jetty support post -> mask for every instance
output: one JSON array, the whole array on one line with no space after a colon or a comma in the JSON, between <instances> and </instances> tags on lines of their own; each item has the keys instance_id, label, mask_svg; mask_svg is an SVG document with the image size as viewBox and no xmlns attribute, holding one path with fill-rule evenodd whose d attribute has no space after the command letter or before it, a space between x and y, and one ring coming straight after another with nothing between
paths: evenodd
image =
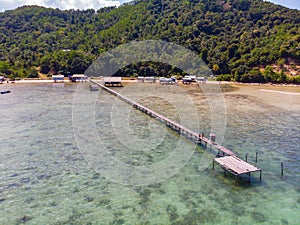
<instances>
[{"instance_id":1,"label":"jetty support post","mask_svg":"<svg viewBox=\"0 0 300 225\"><path fill-rule=\"evenodd\" d=\"M200 135L199 133L198 140L198 142L201 146L202 137L201 133Z\"/></svg>"},{"instance_id":2,"label":"jetty support post","mask_svg":"<svg viewBox=\"0 0 300 225\"><path fill-rule=\"evenodd\" d=\"M260 182L262 178L262 170L260 170Z\"/></svg>"},{"instance_id":3,"label":"jetty support post","mask_svg":"<svg viewBox=\"0 0 300 225\"><path fill-rule=\"evenodd\" d=\"M283 176L283 162L281 162L281 176Z\"/></svg>"},{"instance_id":4,"label":"jetty support post","mask_svg":"<svg viewBox=\"0 0 300 225\"><path fill-rule=\"evenodd\" d=\"M248 153L246 153L245 159L246 163L248 158Z\"/></svg>"},{"instance_id":5,"label":"jetty support post","mask_svg":"<svg viewBox=\"0 0 300 225\"><path fill-rule=\"evenodd\" d=\"M249 171L248 176L249 174L248 179L248 183L250 184L251 173Z\"/></svg>"},{"instance_id":6,"label":"jetty support post","mask_svg":"<svg viewBox=\"0 0 300 225\"><path fill-rule=\"evenodd\" d=\"M257 164L258 153L259 152L256 152L255 161Z\"/></svg>"}]
</instances>

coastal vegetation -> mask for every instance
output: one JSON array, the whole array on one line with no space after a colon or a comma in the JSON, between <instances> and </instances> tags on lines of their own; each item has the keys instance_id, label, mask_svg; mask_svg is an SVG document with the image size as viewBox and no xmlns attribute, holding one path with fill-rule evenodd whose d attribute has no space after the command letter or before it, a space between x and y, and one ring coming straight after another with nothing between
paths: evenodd
<instances>
[{"instance_id":1,"label":"coastal vegetation","mask_svg":"<svg viewBox=\"0 0 300 225\"><path fill-rule=\"evenodd\" d=\"M83 73L95 59L105 52L122 44L135 40L147 40L152 39L173 42L189 49L201 57L218 78L216 79L243 82L300 83L300 11L290 9L260 0L191 0L187 1L177 0L137 0L118 7L108 7L97 10L63 10L32 6L26 6L0 13L0 73L12 79L19 77L37 77L41 74L67 74ZM179 75L183 72L169 65L163 65L153 62L139 62L135 65L131 65L118 72L123 76L136 76L140 74L155 76L163 74L164 76Z\"/></svg>"}]
</instances>

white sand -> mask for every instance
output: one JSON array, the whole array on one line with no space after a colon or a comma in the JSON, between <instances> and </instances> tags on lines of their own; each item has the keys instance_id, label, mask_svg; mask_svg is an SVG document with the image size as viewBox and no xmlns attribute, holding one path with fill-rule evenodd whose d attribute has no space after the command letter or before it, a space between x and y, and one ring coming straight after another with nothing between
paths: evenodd
<instances>
[{"instance_id":1,"label":"white sand","mask_svg":"<svg viewBox=\"0 0 300 225\"><path fill-rule=\"evenodd\" d=\"M65 80L62 82L63 81L53 82L55 81L50 79L48 80L30 80L24 79L22 80L10 81L9 83L21 84L25 84L40 83L61 83L70 82L70 80ZM5 83L6 82L2 83L5 84Z\"/></svg>"},{"instance_id":2,"label":"white sand","mask_svg":"<svg viewBox=\"0 0 300 225\"><path fill-rule=\"evenodd\" d=\"M240 88L236 91L226 93L226 95L232 95L230 94L237 95L235 94L240 95L251 96L266 104L274 107L278 107L286 110L299 111L300 111L300 86L275 86L271 85L262 87L263 86L255 85L234 85L232 86Z\"/></svg>"},{"instance_id":3,"label":"white sand","mask_svg":"<svg viewBox=\"0 0 300 225\"><path fill-rule=\"evenodd\" d=\"M260 91L267 92L277 93L291 95L300 95L300 93L296 92L292 92L280 91L274 90L260 89Z\"/></svg>"}]
</instances>

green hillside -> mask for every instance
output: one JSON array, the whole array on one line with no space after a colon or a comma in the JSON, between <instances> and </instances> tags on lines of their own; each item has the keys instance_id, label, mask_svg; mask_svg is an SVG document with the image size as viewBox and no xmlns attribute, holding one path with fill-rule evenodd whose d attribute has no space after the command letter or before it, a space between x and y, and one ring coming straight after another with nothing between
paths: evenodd
<instances>
[{"instance_id":1,"label":"green hillside","mask_svg":"<svg viewBox=\"0 0 300 225\"><path fill-rule=\"evenodd\" d=\"M135 1L116 8L112 7L96 10L68 10L64 11L34 6L23 7L13 10L0 13L0 73L12 77L37 77L37 68L42 73L46 74L65 73L83 73L88 66L102 53L119 45L134 40L143 40L154 39L174 42L191 50L202 57L216 75L220 75L219 79L231 79L244 82L285 82L300 83L299 73L300 69L300 11L290 9L259 0L191 0L187 1L177 0L151 0L147 1ZM160 68L156 63L147 62L132 66L136 73L123 71L121 75L128 76L138 74L140 67L151 66L154 75L160 74ZM169 68L168 76L174 72L174 68Z\"/></svg>"}]
</instances>

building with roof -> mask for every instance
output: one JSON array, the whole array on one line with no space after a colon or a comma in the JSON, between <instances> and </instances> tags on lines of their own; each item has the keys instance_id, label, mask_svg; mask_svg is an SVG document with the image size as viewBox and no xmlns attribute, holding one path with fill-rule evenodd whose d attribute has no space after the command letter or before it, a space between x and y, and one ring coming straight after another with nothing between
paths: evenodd
<instances>
[{"instance_id":1,"label":"building with roof","mask_svg":"<svg viewBox=\"0 0 300 225\"><path fill-rule=\"evenodd\" d=\"M70 78L71 81L74 82L86 82L88 78L86 75L82 74L73 74Z\"/></svg>"},{"instance_id":2,"label":"building with roof","mask_svg":"<svg viewBox=\"0 0 300 225\"><path fill-rule=\"evenodd\" d=\"M120 77L103 77L103 79L102 80L104 85L107 86L117 86L121 87L123 86L122 83L122 78Z\"/></svg>"},{"instance_id":3,"label":"building with roof","mask_svg":"<svg viewBox=\"0 0 300 225\"><path fill-rule=\"evenodd\" d=\"M64 75L52 75L52 80L55 82L63 82L64 80Z\"/></svg>"}]
</instances>

